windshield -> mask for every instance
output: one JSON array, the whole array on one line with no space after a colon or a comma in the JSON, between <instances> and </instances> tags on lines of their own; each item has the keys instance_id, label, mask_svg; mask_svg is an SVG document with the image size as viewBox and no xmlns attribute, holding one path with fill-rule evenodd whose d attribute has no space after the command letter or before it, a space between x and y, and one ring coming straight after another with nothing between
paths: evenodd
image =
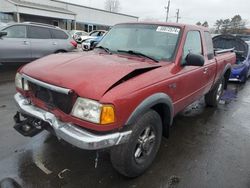
<instances>
[{"instance_id":1,"label":"windshield","mask_svg":"<svg viewBox=\"0 0 250 188\"><path fill-rule=\"evenodd\" d=\"M121 53L121 51L133 51L141 53L151 57L157 60L172 60L174 57L179 37L180 33L180 28L176 27L168 26L164 26L144 24L122 24L113 27L106 35L101 41L98 45L104 47L108 49L114 53Z\"/></svg>"}]
</instances>

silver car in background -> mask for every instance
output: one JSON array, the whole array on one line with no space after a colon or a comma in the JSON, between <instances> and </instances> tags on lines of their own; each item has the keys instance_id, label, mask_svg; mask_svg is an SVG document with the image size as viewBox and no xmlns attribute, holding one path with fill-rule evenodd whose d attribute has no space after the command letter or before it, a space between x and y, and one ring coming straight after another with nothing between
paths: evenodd
<instances>
[{"instance_id":1,"label":"silver car in background","mask_svg":"<svg viewBox=\"0 0 250 188\"><path fill-rule=\"evenodd\" d=\"M12 63L16 63L14 64L29 62L47 55L54 53L64 52L68 52L73 50L77 47L77 43L67 33L61 29L57 27L45 24L34 23L30 22L25 22L23 23L17 23L8 25L0 28L0 63L6 65Z\"/></svg>"}]
</instances>

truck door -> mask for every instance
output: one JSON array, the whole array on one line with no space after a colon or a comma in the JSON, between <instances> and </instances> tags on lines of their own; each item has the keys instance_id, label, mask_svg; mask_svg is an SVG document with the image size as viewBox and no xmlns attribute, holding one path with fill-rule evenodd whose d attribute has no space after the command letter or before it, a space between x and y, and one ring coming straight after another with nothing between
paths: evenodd
<instances>
[{"instance_id":1,"label":"truck door","mask_svg":"<svg viewBox=\"0 0 250 188\"><path fill-rule=\"evenodd\" d=\"M0 38L0 62L26 62L30 61L31 57L30 41L27 39L26 35L26 31L27 29L25 25L14 25L2 30L7 32L7 35Z\"/></svg>"},{"instance_id":2,"label":"truck door","mask_svg":"<svg viewBox=\"0 0 250 188\"><path fill-rule=\"evenodd\" d=\"M205 71L207 70L206 67L202 66L203 67L197 66L184 66L186 56L190 53L204 55L204 51L202 45L202 40L200 31L189 31L186 36L185 45L184 43L182 59L180 65L180 70L178 73L179 79L178 77L177 85L176 100L177 98L176 109L177 111L181 110L184 107L190 104L201 97L204 93L207 86L207 77Z\"/></svg>"}]
</instances>

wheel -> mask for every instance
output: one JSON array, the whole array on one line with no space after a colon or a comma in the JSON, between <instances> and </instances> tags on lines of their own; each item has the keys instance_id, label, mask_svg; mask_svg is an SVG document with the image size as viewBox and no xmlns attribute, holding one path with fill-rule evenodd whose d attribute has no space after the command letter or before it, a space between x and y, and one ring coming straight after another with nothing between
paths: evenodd
<instances>
[{"instance_id":1,"label":"wheel","mask_svg":"<svg viewBox=\"0 0 250 188\"><path fill-rule=\"evenodd\" d=\"M161 118L157 112L153 110L150 110L140 117L132 127L132 134L128 142L119 146L117 146L111 149L111 161L115 169L124 176L132 178L141 175L152 163L158 151L161 142L162 132L162 123Z\"/></svg>"},{"instance_id":2,"label":"wheel","mask_svg":"<svg viewBox=\"0 0 250 188\"><path fill-rule=\"evenodd\" d=\"M225 80L223 76L217 83L214 88L205 95L205 103L209 106L213 107L217 107L224 90L225 82Z\"/></svg>"}]
</instances>

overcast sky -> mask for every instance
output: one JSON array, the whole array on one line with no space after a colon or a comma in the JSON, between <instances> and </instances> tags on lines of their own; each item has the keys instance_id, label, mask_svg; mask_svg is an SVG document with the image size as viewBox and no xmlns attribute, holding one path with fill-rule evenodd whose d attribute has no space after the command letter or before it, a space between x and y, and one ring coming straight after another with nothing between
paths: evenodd
<instances>
[{"instance_id":1,"label":"overcast sky","mask_svg":"<svg viewBox=\"0 0 250 188\"><path fill-rule=\"evenodd\" d=\"M232 18L234 15L239 14L241 15L243 19L248 20L247 25L250 26L250 0L210 0L206 1L200 0L187 0L189 1L181 0L171 0L169 19L170 21L175 22L176 20L176 10L180 8L180 22L183 23L195 24L199 21L203 23L204 21L208 21L209 25L212 27L217 19L221 19ZM167 0L120 0L121 8L119 12L133 15L137 16L142 20L155 20L164 21L166 17L166 11L164 8L167 4ZM80 4L97 8L104 9L105 0L65 0L72 2Z\"/></svg>"}]
</instances>

